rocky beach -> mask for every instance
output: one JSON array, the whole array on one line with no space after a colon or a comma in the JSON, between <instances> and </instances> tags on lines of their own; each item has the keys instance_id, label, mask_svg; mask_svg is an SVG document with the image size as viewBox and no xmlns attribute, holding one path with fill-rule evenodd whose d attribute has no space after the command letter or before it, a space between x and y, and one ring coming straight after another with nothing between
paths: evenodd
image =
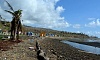
<instances>
[{"instance_id":1,"label":"rocky beach","mask_svg":"<svg viewBox=\"0 0 100 60\"><path fill-rule=\"evenodd\" d=\"M40 60L38 59L37 58L37 51L35 50L36 46L36 41L37 41L42 50L45 52L47 58L48 56L49 60L96 60L100 59L100 55L98 55L90 53L85 52L81 50L75 48L67 44L62 43L61 40L63 40L63 38L37 38L32 40L35 40L33 41L29 39L30 40L24 40L21 42L12 46L12 49L10 49L6 51L0 51L0 60ZM29 47L34 47L34 49L32 50L29 49Z\"/></svg>"},{"instance_id":2,"label":"rocky beach","mask_svg":"<svg viewBox=\"0 0 100 60\"><path fill-rule=\"evenodd\" d=\"M42 42L41 40L41 45L43 48L44 49L47 51L47 54L49 50L54 50L52 51L51 52L58 57L57 58L56 60L96 60L100 59L100 55L98 55L90 53L85 52L81 50L75 48L69 45L62 43L61 42L62 39L56 39L52 38L54 39L50 38L48 39L49 38L44 39Z\"/></svg>"}]
</instances>

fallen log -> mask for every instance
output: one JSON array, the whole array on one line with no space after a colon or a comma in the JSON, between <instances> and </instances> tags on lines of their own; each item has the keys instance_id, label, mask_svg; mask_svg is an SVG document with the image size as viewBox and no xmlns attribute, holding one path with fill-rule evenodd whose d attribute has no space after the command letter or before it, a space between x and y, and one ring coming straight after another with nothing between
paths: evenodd
<instances>
[{"instance_id":1,"label":"fallen log","mask_svg":"<svg viewBox=\"0 0 100 60\"><path fill-rule=\"evenodd\" d=\"M46 57L46 53L42 50L38 42L36 40L36 44L37 54L37 59L40 60L50 60L48 59L50 58Z\"/></svg>"}]
</instances>

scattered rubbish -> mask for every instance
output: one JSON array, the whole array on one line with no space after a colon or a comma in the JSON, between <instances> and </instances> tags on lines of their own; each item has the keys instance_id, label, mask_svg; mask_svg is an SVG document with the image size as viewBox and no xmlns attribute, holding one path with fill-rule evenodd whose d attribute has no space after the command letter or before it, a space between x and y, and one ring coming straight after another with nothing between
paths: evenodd
<instances>
[{"instance_id":1,"label":"scattered rubbish","mask_svg":"<svg viewBox=\"0 0 100 60\"><path fill-rule=\"evenodd\" d=\"M36 48L34 47L29 47L30 50L36 51Z\"/></svg>"},{"instance_id":2,"label":"scattered rubbish","mask_svg":"<svg viewBox=\"0 0 100 60\"><path fill-rule=\"evenodd\" d=\"M29 49L33 50L35 48L33 47L29 47Z\"/></svg>"}]
</instances>

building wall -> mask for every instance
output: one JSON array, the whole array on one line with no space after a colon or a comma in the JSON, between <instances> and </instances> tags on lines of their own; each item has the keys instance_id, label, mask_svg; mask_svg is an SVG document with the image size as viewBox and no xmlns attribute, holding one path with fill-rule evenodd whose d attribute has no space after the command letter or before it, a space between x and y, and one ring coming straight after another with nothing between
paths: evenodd
<instances>
[{"instance_id":1,"label":"building wall","mask_svg":"<svg viewBox=\"0 0 100 60\"><path fill-rule=\"evenodd\" d=\"M46 35L46 33L45 32L41 32L40 35L40 37L45 37Z\"/></svg>"}]
</instances>

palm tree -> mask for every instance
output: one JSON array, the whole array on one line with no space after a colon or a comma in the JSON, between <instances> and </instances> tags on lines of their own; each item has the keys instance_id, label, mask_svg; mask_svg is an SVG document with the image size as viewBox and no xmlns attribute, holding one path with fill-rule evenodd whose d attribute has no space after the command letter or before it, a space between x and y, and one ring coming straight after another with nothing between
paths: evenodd
<instances>
[{"instance_id":1,"label":"palm tree","mask_svg":"<svg viewBox=\"0 0 100 60\"><path fill-rule=\"evenodd\" d=\"M10 7L11 11L5 10L7 12L11 14L12 14L13 18L12 16L11 27L11 40L16 40L16 38L19 39L19 31L22 31L22 25L20 19L22 12L21 14L22 10L18 9L20 10L14 11L14 10L10 4L5 0L9 7ZM16 34L17 34L17 35L16 36Z\"/></svg>"},{"instance_id":2,"label":"palm tree","mask_svg":"<svg viewBox=\"0 0 100 60\"><path fill-rule=\"evenodd\" d=\"M2 16L0 14L0 20L2 20Z\"/></svg>"}]
</instances>

